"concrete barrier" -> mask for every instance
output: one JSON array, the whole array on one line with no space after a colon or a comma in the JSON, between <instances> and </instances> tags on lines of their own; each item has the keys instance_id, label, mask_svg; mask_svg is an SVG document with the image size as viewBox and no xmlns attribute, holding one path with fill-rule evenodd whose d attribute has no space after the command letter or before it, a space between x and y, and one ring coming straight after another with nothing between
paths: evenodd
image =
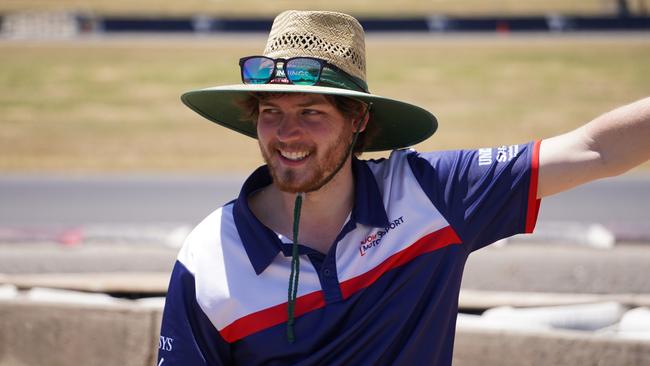
<instances>
[{"instance_id":1,"label":"concrete barrier","mask_svg":"<svg viewBox=\"0 0 650 366\"><path fill-rule=\"evenodd\" d=\"M638 338L650 341L650 308L646 307L642 307L640 308L632 309L624 314L620 322L615 329L620 336L628 338Z\"/></svg>"},{"instance_id":2,"label":"concrete barrier","mask_svg":"<svg viewBox=\"0 0 650 366\"><path fill-rule=\"evenodd\" d=\"M541 324L557 329L565 329L585 331L596 331L617 324L628 309L619 303L615 302L605 302L601 303L557 306L529 308L516 308L509 306L500 307L489 309L482 314L482 317L494 321L504 323Z\"/></svg>"},{"instance_id":3,"label":"concrete barrier","mask_svg":"<svg viewBox=\"0 0 650 366\"><path fill-rule=\"evenodd\" d=\"M650 341L634 340L600 336L589 333L569 331L509 330L482 329L471 327L457 327L456 342L453 362L454 366L544 366L549 365L560 366L591 365L626 366L639 366L650 365Z\"/></svg>"},{"instance_id":4,"label":"concrete barrier","mask_svg":"<svg viewBox=\"0 0 650 366\"><path fill-rule=\"evenodd\" d=\"M63 293L57 293L55 298L60 302L47 302L41 294L36 301L23 293L13 299L0 300L0 366L58 365L145 366L155 365L163 304L163 298L151 298L134 301L113 299L105 302L67 303L59 301ZM540 327L534 329L511 326L505 329L474 322L459 321L457 330L454 357L454 366L480 365L484 366L589 365L638 366L650 364L650 340L621 338L608 334L559 330ZM83 294L75 293L70 296L78 298Z\"/></svg>"},{"instance_id":5,"label":"concrete barrier","mask_svg":"<svg viewBox=\"0 0 650 366\"><path fill-rule=\"evenodd\" d=\"M19 289L44 288L63 289L95 293L124 294L164 295L167 291L170 275L166 272L118 272L94 273L88 272L86 273L54 273L34 274L0 275L0 285L13 285Z\"/></svg>"},{"instance_id":6,"label":"concrete barrier","mask_svg":"<svg viewBox=\"0 0 650 366\"><path fill-rule=\"evenodd\" d=\"M480 312L492 308L504 306L521 307L521 308L530 307L557 306L565 305L588 304L603 302L613 301L629 307L650 307L650 294L638 293L622 293L600 294L574 293L536 292L481 291L481 290L461 289L459 299L459 307L462 311L469 312Z\"/></svg>"},{"instance_id":7,"label":"concrete barrier","mask_svg":"<svg viewBox=\"0 0 650 366\"><path fill-rule=\"evenodd\" d=\"M37 302L22 299L0 300L0 366L25 366L30 365L67 366L71 365L100 366L149 366L155 364L161 314L161 308L140 306L137 302L128 301L118 304L89 305Z\"/></svg>"}]
</instances>

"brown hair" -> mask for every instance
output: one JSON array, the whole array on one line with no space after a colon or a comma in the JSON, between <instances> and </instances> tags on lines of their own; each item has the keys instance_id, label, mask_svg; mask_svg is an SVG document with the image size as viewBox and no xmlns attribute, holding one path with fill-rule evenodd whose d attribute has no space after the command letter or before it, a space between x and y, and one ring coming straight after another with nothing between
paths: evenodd
<instances>
[{"instance_id":1,"label":"brown hair","mask_svg":"<svg viewBox=\"0 0 650 366\"><path fill-rule=\"evenodd\" d=\"M334 95L322 95L331 103L333 104L344 117L352 119L358 119L362 118L367 107L365 103L352 98ZM284 95L287 93L250 93L249 96L239 102L238 105L244 112L244 119L249 120L256 124L258 118L259 108L259 102L270 98ZM370 111L367 125L364 131L360 132L354 147L353 152L358 157L364 151L365 147L370 140L375 130L372 120L372 111Z\"/></svg>"}]
</instances>

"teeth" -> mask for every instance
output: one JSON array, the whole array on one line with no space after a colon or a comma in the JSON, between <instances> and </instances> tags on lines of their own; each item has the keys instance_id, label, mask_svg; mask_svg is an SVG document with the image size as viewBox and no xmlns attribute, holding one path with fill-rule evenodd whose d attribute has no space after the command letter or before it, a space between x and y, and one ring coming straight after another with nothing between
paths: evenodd
<instances>
[{"instance_id":1,"label":"teeth","mask_svg":"<svg viewBox=\"0 0 650 366\"><path fill-rule=\"evenodd\" d=\"M295 161L301 160L308 156L310 154L309 153L305 151L295 152L289 152L280 150L280 154L285 158Z\"/></svg>"}]
</instances>

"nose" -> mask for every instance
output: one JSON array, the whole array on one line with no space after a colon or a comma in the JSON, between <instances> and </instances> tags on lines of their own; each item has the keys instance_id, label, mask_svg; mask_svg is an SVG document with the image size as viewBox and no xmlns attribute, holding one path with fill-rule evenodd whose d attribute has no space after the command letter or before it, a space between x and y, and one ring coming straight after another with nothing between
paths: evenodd
<instances>
[{"instance_id":1,"label":"nose","mask_svg":"<svg viewBox=\"0 0 650 366\"><path fill-rule=\"evenodd\" d=\"M291 141L299 138L302 134L302 128L299 119L295 116L290 115L292 114L285 114L283 117L281 122L278 127L277 132L277 138L281 141Z\"/></svg>"}]
</instances>

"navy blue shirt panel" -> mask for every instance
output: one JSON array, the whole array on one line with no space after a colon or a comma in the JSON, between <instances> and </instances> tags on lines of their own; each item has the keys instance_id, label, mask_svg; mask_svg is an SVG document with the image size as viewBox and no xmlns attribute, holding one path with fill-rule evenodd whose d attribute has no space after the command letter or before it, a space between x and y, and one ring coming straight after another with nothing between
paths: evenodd
<instances>
[{"instance_id":1,"label":"navy blue shirt panel","mask_svg":"<svg viewBox=\"0 0 650 366\"><path fill-rule=\"evenodd\" d=\"M471 251L481 248L498 240L526 231L527 210L530 196L531 166L535 143L523 144L490 149L447 151L427 153L412 152L408 157L409 163L418 181L429 198L445 217Z\"/></svg>"},{"instance_id":2,"label":"navy blue shirt panel","mask_svg":"<svg viewBox=\"0 0 650 366\"><path fill-rule=\"evenodd\" d=\"M371 286L359 292L342 302L329 304L322 309L305 314L295 324L296 341L292 344L287 343L285 323L254 334L232 344L233 358L245 365L450 365L455 331L455 323L462 272L467 256L461 245L452 245L443 249L422 255L405 265L394 269L384 274Z\"/></svg>"},{"instance_id":3,"label":"navy blue shirt panel","mask_svg":"<svg viewBox=\"0 0 650 366\"><path fill-rule=\"evenodd\" d=\"M230 345L225 342L198 305L196 300L194 276L189 272L181 262L176 261L172 272L164 310L159 343L158 364L162 366L181 365L185 366L222 365L232 365L230 354Z\"/></svg>"}]
</instances>

